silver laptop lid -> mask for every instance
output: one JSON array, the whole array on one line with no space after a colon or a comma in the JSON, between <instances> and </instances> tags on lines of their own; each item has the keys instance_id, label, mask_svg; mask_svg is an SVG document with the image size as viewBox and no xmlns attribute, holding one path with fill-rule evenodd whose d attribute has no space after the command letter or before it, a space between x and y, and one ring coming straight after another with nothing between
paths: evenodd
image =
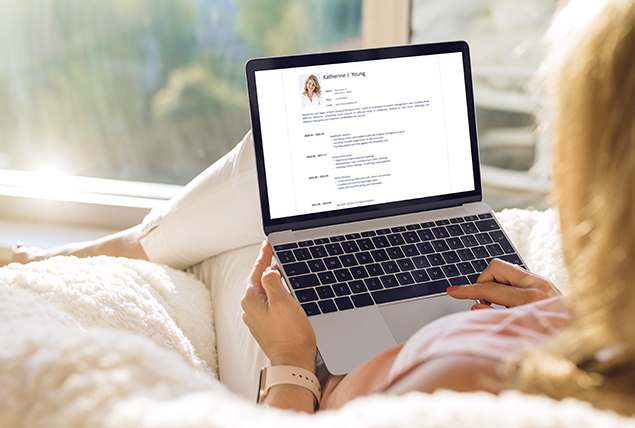
<instances>
[{"instance_id":1,"label":"silver laptop lid","mask_svg":"<svg viewBox=\"0 0 635 428\"><path fill-rule=\"evenodd\" d=\"M257 164L263 221L266 235L279 230L295 230L449 207L482 200L469 52L465 41L330 53L255 59L245 65Z\"/></svg>"}]
</instances>

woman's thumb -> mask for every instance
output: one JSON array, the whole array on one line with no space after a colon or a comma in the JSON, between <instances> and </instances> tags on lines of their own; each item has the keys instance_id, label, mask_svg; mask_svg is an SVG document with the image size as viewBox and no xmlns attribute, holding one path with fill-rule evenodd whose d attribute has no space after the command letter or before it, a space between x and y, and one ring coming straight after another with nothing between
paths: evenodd
<instances>
[{"instance_id":1,"label":"woman's thumb","mask_svg":"<svg viewBox=\"0 0 635 428\"><path fill-rule=\"evenodd\" d=\"M288 293L282 283L282 279L280 273L276 268L268 267L263 274L262 279L262 285L267 295L270 302L274 300L283 296L288 295Z\"/></svg>"}]
</instances>

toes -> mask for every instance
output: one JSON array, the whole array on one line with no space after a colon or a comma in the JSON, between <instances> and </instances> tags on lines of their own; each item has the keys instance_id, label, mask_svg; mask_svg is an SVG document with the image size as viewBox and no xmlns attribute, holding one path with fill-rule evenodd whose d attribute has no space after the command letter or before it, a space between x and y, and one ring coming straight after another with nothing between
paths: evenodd
<instances>
[{"instance_id":1,"label":"toes","mask_svg":"<svg viewBox=\"0 0 635 428\"><path fill-rule=\"evenodd\" d=\"M33 259L32 255L30 250L29 252L29 247L25 247L22 242L18 241L17 243L13 245L12 250L12 260L19 263L24 264L29 263Z\"/></svg>"}]
</instances>

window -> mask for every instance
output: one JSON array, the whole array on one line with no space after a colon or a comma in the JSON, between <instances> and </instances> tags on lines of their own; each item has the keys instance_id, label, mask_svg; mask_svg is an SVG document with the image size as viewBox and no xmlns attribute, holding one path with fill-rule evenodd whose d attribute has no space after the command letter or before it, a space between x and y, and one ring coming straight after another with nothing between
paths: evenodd
<instances>
[{"instance_id":1,"label":"window","mask_svg":"<svg viewBox=\"0 0 635 428\"><path fill-rule=\"evenodd\" d=\"M25 1L3 2L0 6L0 49L3 59L0 63L0 169L29 171L52 169L78 176L173 184L185 184L235 145L250 128L243 69L244 63L250 57L361 47L361 0L51 0L44 2Z\"/></svg>"},{"instance_id":2,"label":"window","mask_svg":"<svg viewBox=\"0 0 635 428\"><path fill-rule=\"evenodd\" d=\"M538 208L546 208L544 196L550 187L550 153L547 133L539 129L535 114L543 101L528 87L539 66L544 54L543 36L556 9L557 0L412 0L411 19L411 43L418 43L462 39L470 43L483 178L486 201L493 193L492 188L505 189L511 192L502 200L487 200L494 209L512 206L525 207L532 204Z\"/></svg>"}]
</instances>

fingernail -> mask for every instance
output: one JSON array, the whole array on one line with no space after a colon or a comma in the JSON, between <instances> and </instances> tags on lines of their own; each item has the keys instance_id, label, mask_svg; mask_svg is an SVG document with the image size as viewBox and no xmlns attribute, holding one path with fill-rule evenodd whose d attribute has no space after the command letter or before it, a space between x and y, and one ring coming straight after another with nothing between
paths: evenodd
<instances>
[{"instance_id":1,"label":"fingernail","mask_svg":"<svg viewBox=\"0 0 635 428\"><path fill-rule=\"evenodd\" d=\"M470 309L472 310L476 310L485 309L483 308L478 306L474 306Z\"/></svg>"},{"instance_id":2,"label":"fingernail","mask_svg":"<svg viewBox=\"0 0 635 428\"><path fill-rule=\"evenodd\" d=\"M455 286L451 286L446 289L446 292L449 292L457 289L461 286L459 286L453 285Z\"/></svg>"},{"instance_id":3,"label":"fingernail","mask_svg":"<svg viewBox=\"0 0 635 428\"><path fill-rule=\"evenodd\" d=\"M16 243L16 247L19 248L23 246L23 245L22 241L17 241Z\"/></svg>"},{"instance_id":4,"label":"fingernail","mask_svg":"<svg viewBox=\"0 0 635 428\"><path fill-rule=\"evenodd\" d=\"M264 272L266 274L272 271L272 267L270 266L266 268Z\"/></svg>"}]
</instances>

